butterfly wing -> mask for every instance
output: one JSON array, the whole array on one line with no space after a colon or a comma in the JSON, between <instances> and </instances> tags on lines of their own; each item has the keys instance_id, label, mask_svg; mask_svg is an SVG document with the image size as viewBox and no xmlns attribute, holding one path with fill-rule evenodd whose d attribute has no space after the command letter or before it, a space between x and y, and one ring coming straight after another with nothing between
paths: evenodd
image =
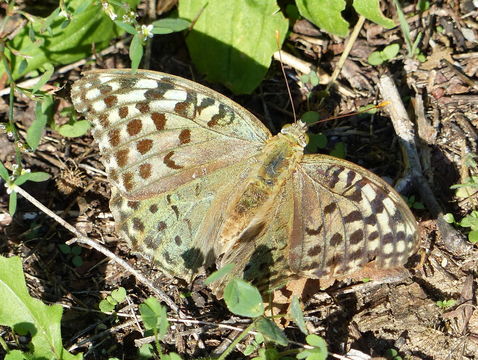
<instances>
[{"instance_id":1,"label":"butterfly wing","mask_svg":"<svg viewBox=\"0 0 478 360\"><path fill-rule=\"evenodd\" d=\"M289 263L292 271L300 275L313 278L330 277L342 277L360 269L366 264L374 260L379 268L392 268L405 263L410 255L415 252L418 244L416 229L417 225L413 215L407 205L396 191L379 177L355 164L323 155L305 155L294 174L294 218L290 241Z\"/></svg>"},{"instance_id":2,"label":"butterfly wing","mask_svg":"<svg viewBox=\"0 0 478 360\"><path fill-rule=\"evenodd\" d=\"M134 74L129 70L89 71L72 86L72 100L76 109L85 114L95 127L93 134L99 145L108 177L122 195L135 200L145 199L176 188L183 184L249 157L259 152L271 134L257 118L221 94L188 80L161 73L149 71L139 71Z\"/></svg>"},{"instance_id":3,"label":"butterfly wing","mask_svg":"<svg viewBox=\"0 0 478 360\"><path fill-rule=\"evenodd\" d=\"M206 215L221 212L220 208L210 211L211 206L220 206L214 200L219 192L225 200L249 172L254 163L254 156L260 151L271 134L257 118L221 94L193 82L166 74L148 71L139 71L134 74L129 70L88 71L72 88L72 99L76 110L84 113L94 126L93 136L98 143L108 178L113 186L110 207L121 235L127 239L133 247L158 262L162 268L172 275L185 278L207 257L213 245L198 239L198 234L208 232L201 228L213 226L222 219Z\"/></svg>"}]
</instances>

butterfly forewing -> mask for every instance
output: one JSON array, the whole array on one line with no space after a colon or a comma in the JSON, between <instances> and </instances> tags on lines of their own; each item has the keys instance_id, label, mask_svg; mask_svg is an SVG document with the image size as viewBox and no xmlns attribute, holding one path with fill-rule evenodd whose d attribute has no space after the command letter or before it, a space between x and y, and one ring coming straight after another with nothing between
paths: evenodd
<instances>
[{"instance_id":1,"label":"butterfly forewing","mask_svg":"<svg viewBox=\"0 0 478 360\"><path fill-rule=\"evenodd\" d=\"M154 72L139 72L134 75L127 71L113 71L89 72L80 80L75 83L72 90L72 98L77 111L86 112L87 117L95 126L94 135L99 144L103 159L109 178L124 196L136 200L144 199L176 188L185 183L252 156L260 151L265 140L270 137L270 133L258 120L245 110L238 110L229 99L195 83Z\"/></svg>"},{"instance_id":2,"label":"butterfly forewing","mask_svg":"<svg viewBox=\"0 0 478 360\"><path fill-rule=\"evenodd\" d=\"M290 245L290 263L293 272L316 278L327 276L338 277L352 273L374 259L379 268L391 268L404 264L412 253L416 251L417 242L416 233L416 222L407 205L396 191L381 179L370 172L352 163L323 155L306 155L294 175L295 190L294 195L294 222Z\"/></svg>"}]
</instances>

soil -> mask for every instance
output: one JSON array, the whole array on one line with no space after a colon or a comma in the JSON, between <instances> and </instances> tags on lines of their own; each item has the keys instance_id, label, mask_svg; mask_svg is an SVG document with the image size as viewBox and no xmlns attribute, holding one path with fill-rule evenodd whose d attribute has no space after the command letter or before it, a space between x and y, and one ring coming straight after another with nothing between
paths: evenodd
<instances>
[{"instance_id":1,"label":"soil","mask_svg":"<svg viewBox=\"0 0 478 360\"><path fill-rule=\"evenodd\" d=\"M398 57L381 66L369 66L367 55L393 42L403 43L399 28L385 31L377 25L366 22L338 79L338 84L354 95L346 96L333 87L320 107L323 85L313 87L299 81L296 70L286 65L286 72L297 113L314 110L322 114L337 115L353 112L364 105L381 102L377 84L384 71L391 71L410 117L414 121L423 177L444 213L453 213L457 221L477 208L476 188L467 188L463 197L451 185L464 183L478 171L472 160L477 153L478 109L478 10L471 1L449 1L436 2L421 16L408 16L411 34L423 33L419 48L428 60L422 63L407 58L404 45ZM429 207L430 200L413 184L405 189L407 197L415 196L414 213L419 223L421 245L418 252L399 273L385 275L381 281L363 282L339 281L325 288L312 282L303 295L303 306L309 331L324 337L332 357L350 359L353 351L362 359L384 357L394 348L403 359L478 359L477 258L478 249L467 241L468 228L446 226ZM153 293L133 276L92 248L82 247L82 265L74 266L72 255L63 253L58 246L72 239L73 235L21 197L14 217L8 216L8 197L2 185L0 197L0 255L21 257L30 294L48 304L56 303L64 306L62 334L65 348L84 353L86 359L101 359L115 356L122 359L137 359L137 345L147 341L137 321L138 305ZM249 322L230 313L223 302L215 298L199 278L190 285L165 276L148 262L133 254L124 242L116 236L108 205L110 190L96 146L89 134L78 138L65 138L48 128L37 151L24 154L25 168L52 174L52 180L40 183L27 182L23 188L66 221L116 254L142 273L170 297L187 318L201 322L184 323L170 310L171 327L164 341L164 352L175 351L185 359L204 357L224 349ZM329 121L312 129L327 135L328 145L319 151L329 154L339 143L346 145L346 158L396 183L406 169L398 141L387 113L383 111L373 115L356 115ZM194 72L183 37L178 34L154 37L148 68L190 78L225 94L255 114L274 132L293 120L289 98L279 64L274 62L259 89L251 95L235 96L219 85L210 83ZM302 60L331 74L344 48L345 40L322 33L307 21L299 19L286 42ZM58 125L68 120L59 112L72 104L68 94L72 82L93 65L89 64L59 75L55 80L60 85L54 117ZM128 302L121 305L118 316L108 316L98 311L98 303L120 285L127 290ZM34 103L26 98L15 98L16 123L23 138L34 117ZM94 67L112 68L129 67L126 51L119 49L112 54L100 58ZM0 159L9 169L14 162L13 143L3 134L0 138ZM289 339L304 344L306 339L293 322L284 328ZM241 352L253 339L247 336L228 358L247 359ZM0 117L7 119L9 98L4 97L0 106ZM456 302L448 307L438 305L451 298ZM394 15L393 6L386 5L386 14ZM14 341L5 327L2 337ZM409 14L414 9L410 5L403 10ZM461 245L453 246L452 239L457 240Z\"/></svg>"}]
</instances>

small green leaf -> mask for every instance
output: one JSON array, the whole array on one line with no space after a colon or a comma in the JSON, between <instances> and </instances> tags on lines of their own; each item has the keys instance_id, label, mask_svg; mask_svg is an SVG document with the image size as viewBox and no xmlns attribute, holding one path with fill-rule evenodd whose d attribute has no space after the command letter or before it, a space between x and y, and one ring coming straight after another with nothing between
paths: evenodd
<instances>
[{"instance_id":1,"label":"small green leaf","mask_svg":"<svg viewBox=\"0 0 478 360\"><path fill-rule=\"evenodd\" d=\"M116 20L114 21L116 25L124 30L128 33L132 35L136 35L138 32L135 28L135 27L131 25L118 20Z\"/></svg>"},{"instance_id":2,"label":"small green leaf","mask_svg":"<svg viewBox=\"0 0 478 360\"><path fill-rule=\"evenodd\" d=\"M140 360L141 359L149 359L154 357L155 355L155 353L154 348L152 344L143 344L138 351Z\"/></svg>"},{"instance_id":3,"label":"small green leaf","mask_svg":"<svg viewBox=\"0 0 478 360\"><path fill-rule=\"evenodd\" d=\"M390 60L396 57L397 55L400 49L400 48L399 44L394 43L385 47L382 51L382 53L387 60Z\"/></svg>"},{"instance_id":4,"label":"small green leaf","mask_svg":"<svg viewBox=\"0 0 478 360\"><path fill-rule=\"evenodd\" d=\"M469 216L465 216L459 223L460 226L465 227L478 228L478 218L468 215Z\"/></svg>"},{"instance_id":5,"label":"small green leaf","mask_svg":"<svg viewBox=\"0 0 478 360\"><path fill-rule=\"evenodd\" d=\"M52 118L53 112L53 107L54 101L52 96L45 96L42 101L37 101L35 105L35 118L27 131L26 143L30 146L32 150L36 150L39 144L44 131L46 125L48 121Z\"/></svg>"},{"instance_id":6,"label":"small green leaf","mask_svg":"<svg viewBox=\"0 0 478 360\"><path fill-rule=\"evenodd\" d=\"M306 342L310 345L315 347L312 349L305 349L298 354L297 355L297 359L318 360L326 360L328 355L327 345L324 339L316 335L312 334L306 337Z\"/></svg>"},{"instance_id":7,"label":"small green leaf","mask_svg":"<svg viewBox=\"0 0 478 360\"><path fill-rule=\"evenodd\" d=\"M318 112L314 111L307 111L302 115L300 120L308 124L316 122L320 119Z\"/></svg>"},{"instance_id":8,"label":"small green leaf","mask_svg":"<svg viewBox=\"0 0 478 360\"><path fill-rule=\"evenodd\" d=\"M6 182L10 181L9 180L9 175L8 171L5 167L1 161L0 164L0 177Z\"/></svg>"},{"instance_id":9,"label":"small green leaf","mask_svg":"<svg viewBox=\"0 0 478 360\"><path fill-rule=\"evenodd\" d=\"M303 313L300 304L298 297L295 294L292 298L291 306L290 308L291 316L293 320L302 332L306 335L308 334Z\"/></svg>"},{"instance_id":10,"label":"small green leaf","mask_svg":"<svg viewBox=\"0 0 478 360\"><path fill-rule=\"evenodd\" d=\"M11 350L5 355L4 360L26 360L30 358L28 357L27 357L25 353L19 350Z\"/></svg>"},{"instance_id":11,"label":"small green leaf","mask_svg":"<svg viewBox=\"0 0 478 360\"><path fill-rule=\"evenodd\" d=\"M143 55L143 46L142 41L138 33L137 35L134 35L130 45L129 54L129 56L131 60L131 68L134 69L138 69L141 60Z\"/></svg>"},{"instance_id":12,"label":"small green leaf","mask_svg":"<svg viewBox=\"0 0 478 360\"><path fill-rule=\"evenodd\" d=\"M83 265L83 260L81 256L74 256L71 261L72 261L72 263L75 267L79 267Z\"/></svg>"},{"instance_id":13,"label":"small green leaf","mask_svg":"<svg viewBox=\"0 0 478 360\"><path fill-rule=\"evenodd\" d=\"M274 322L267 318L260 318L256 323L256 327L259 332L267 339L280 345L285 346L288 344L288 340L283 332Z\"/></svg>"},{"instance_id":14,"label":"small green leaf","mask_svg":"<svg viewBox=\"0 0 478 360\"><path fill-rule=\"evenodd\" d=\"M190 22L184 19L176 18L167 18L163 19L157 20L152 23L154 26L152 33L157 34L167 34L175 32L179 32L187 29L191 24Z\"/></svg>"},{"instance_id":15,"label":"small green leaf","mask_svg":"<svg viewBox=\"0 0 478 360\"><path fill-rule=\"evenodd\" d=\"M71 252L71 247L69 245L65 244L59 244L58 247L60 251L61 252L66 255L70 254Z\"/></svg>"},{"instance_id":16,"label":"small green leaf","mask_svg":"<svg viewBox=\"0 0 478 360\"><path fill-rule=\"evenodd\" d=\"M472 230L468 235L468 237L469 241L473 244L477 244L478 242L478 230Z\"/></svg>"},{"instance_id":17,"label":"small green leaf","mask_svg":"<svg viewBox=\"0 0 478 360\"><path fill-rule=\"evenodd\" d=\"M150 297L144 301L144 303L140 305L139 309L141 314L142 319L146 329L150 329L154 331L157 331L161 340L167 332L169 325L167 318L166 308L161 305L157 299Z\"/></svg>"},{"instance_id":18,"label":"small green leaf","mask_svg":"<svg viewBox=\"0 0 478 360\"><path fill-rule=\"evenodd\" d=\"M85 135L90 128L91 127L90 123L86 120L80 120L72 123L68 123L63 125L58 128L58 131L62 136L74 138L72 137L79 137Z\"/></svg>"},{"instance_id":19,"label":"small green leaf","mask_svg":"<svg viewBox=\"0 0 478 360\"><path fill-rule=\"evenodd\" d=\"M301 15L310 21L321 29L326 31L332 34L344 37L348 35L349 24L342 16L342 11L345 10L346 4L345 0L296 0L296 4Z\"/></svg>"},{"instance_id":20,"label":"small green leaf","mask_svg":"<svg viewBox=\"0 0 478 360\"><path fill-rule=\"evenodd\" d=\"M119 288L114 290L111 292L111 296L119 303L125 301L126 297L126 291L124 287L119 287Z\"/></svg>"},{"instance_id":21,"label":"small green leaf","mask_svg":"<svg viewBox=\"0 0 478 360\"><path fill-rule=\"evenodd\" d=\"M443 217L446 222L451 224L455 223L455 219L453 215L454 214L448 213L443 216Z\"/></svg>"},{"instance_id":22,"label":"small green leaf","mask_svg":"<svg viewBox=\"0 0 478 360\"><path fill-rule=\"evenodd\" d=\"M249 317L257 317L263 315L264 311L264 305L260 294L257 288L245 281L240 279L232 279L227 285L224 291L224 299L229 310L237 315Z\"/></svg>"},{"instance_id":23,"label":"small green leaf","mask_svg":"<svg viewBox=\"0 0 478 360\"><path fill-rule=\"evenodd\" d=\"M103 300L101 300L98 306L99 306L100 311L104 313L113 312L115 308L115 305L110 303L110 302L105 299Z\"/></svg>"},{"instance_id":24,"label":"small green leaf","mask_svg":"<svg viewBox=\"0 0 478 360\"><path fill-rule=\"evenodd\" d=\"M233 269L235 265L231 263L229 263L224 266L207 277L204 281L204 285L209 285L215 281L219 280L220 279L231 272Z\"/></svg>"},{"instance_id":25,"label":"small green leaf","mask_svg":"<svg viewBox=\"0 0 478 360\"><path fill-rule=\"evenodd\" d=\"M384 61L380 51L374 51L369 55L367 60L370 65L376 66L381 65Z\"/></svg>"},{"instance_id":26,"label":"small green leaf","mask_svg":"<svg viewBox=\"0 0 478 360\"><path fill-rule=\"evenodd\" d=\"M17 193L14 191L10 194L9 199L9 213L12 217L16 211L17 205Z\"/></svg>"},{"instance_id":27,"label":"small green leaf","mask_svg":"<svg viewBox=\"0 0 478 360\"><path fill-rule=\"evenodd\" d=\"M32 89L32 93L36 92L44 85L49 81L54 71L54 67L49 63L45 63L44 65L45 71L41 76L38 81Z\"/></svg>"},{"instance_id":28,"label":"small green leaf","mask_svg":"<svg viewBox=\"0 0 478 360\"><path fill-rule=\"evenodd\" d=\"M384 27L385 28L390 29L396 26L393 20L388 18L384 16L380 8L380 0L354 0L353 5L354 9L361 15L369 20L374 22Z\"/></svg>"},{"instance_id":29,"label":"small green leaf","mask_svg":"<svg viewBox=\"0 0 478 360\"><path fill-rule=\"evenodd\" d=\"M14 184L18 186L20 186L26 182L26 181L41 182L48 180L51 176L47 173L43 172L33 172L29 173L26 173L22 175L15 179Z\"/></svg>"}]
</instances>

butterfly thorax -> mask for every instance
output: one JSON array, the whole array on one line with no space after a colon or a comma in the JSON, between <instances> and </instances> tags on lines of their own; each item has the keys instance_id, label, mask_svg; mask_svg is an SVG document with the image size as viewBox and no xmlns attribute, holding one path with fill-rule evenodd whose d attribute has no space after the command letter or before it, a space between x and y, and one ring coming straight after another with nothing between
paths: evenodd
<instances>
[{"instance_id":1,"label":"butterfly thorax","mask_svg":"<svg viewBox=\"0 0 478 360\"><path fill-rule=\"evenodd\" d=\"M290 181L293 173L303 156L303 149L306 144L306 137L303 123L297 123L284 128L279 134L269 139L262 152L256 156L257 166L234 195L234 200L225 212L225 220L220 237L224 245L230 244L234 247L243 242L249 242L260 236L265 226L270 220L272 208L285 182Z\"/></svg>"}]
</instances>

